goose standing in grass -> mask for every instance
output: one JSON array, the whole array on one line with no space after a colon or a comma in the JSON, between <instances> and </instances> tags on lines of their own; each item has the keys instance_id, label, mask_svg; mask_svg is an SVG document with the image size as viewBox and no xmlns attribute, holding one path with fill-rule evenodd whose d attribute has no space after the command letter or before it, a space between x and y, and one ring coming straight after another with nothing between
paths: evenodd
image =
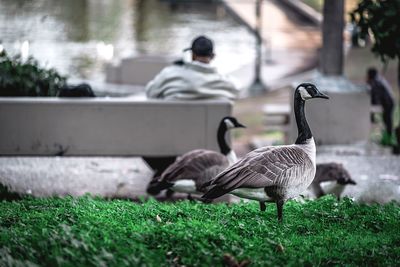
<instances>
[{"instance_id":1,"label":"goose standing in grass","mask_svg":"<svg viewBox=\"0 0 400 267\"><path fill-rule=\"evenodd\" d=\"M202 198L207 199L214 199L228 193L241 197L259 201L261 210L264 211L266 207L264 202L276 202L278 213L278 220L282 222L283 214L283 205L287 200L295 197L305 190L312 183L316 170L316 149L313 137L305 116L305 102L310 99L315 98L330 99L318 90L315 85L308 83L302 83L296 89L294 95L294 110L298 131L298 136L295 144L291 145L268 147L263 147L250 152L242 159L219 174L212 180L205 185L209 190L204 194Z\"/></svg>"},{"instance_id":2,"label":"goose standing in grass","mask_svg":"<svg viewBox=\"0 0 400 267\"><path fill-rule=\"evenodd\" d=\"M333 162L327 163L317 164L315 177L310 186L310 188L314 194L317 198L321 197L327 194L334 194L339 200L344 190L347 185L356 185L356 183L351 177L348 171L344 168L342 164Z\"/></svg>"},{"instance_id":3,"label":"goose standing in grass","mask_svg":"<svg viewBox=\"0 0 400 267\"><path fill-rule=\"evenodd\" d=\"M167 188L167 196L171 197L174 191L183 193L194 194L200 194L205 191L203 185L210 180L227 167L237 161L236 155L229 145L226 140L226 134L230 129L237 128L244 128L245 126L240 123L234 117L224 117L220 123L217 132L217 139L221 154L211 150L201 149L197 149L186 153L180 157L172 164L158 177L151 181L147 189L148 194L156 195Z\"/></svg>"}]
</instances>

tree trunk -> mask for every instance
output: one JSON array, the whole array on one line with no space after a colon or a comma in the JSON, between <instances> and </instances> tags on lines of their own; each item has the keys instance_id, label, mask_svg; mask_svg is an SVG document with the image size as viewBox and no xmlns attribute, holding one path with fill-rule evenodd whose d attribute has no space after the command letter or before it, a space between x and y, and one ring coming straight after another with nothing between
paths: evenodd
<instances>
[{"instance_id":1,"label":"tree trunk","mask_svg":"<svg viewBox=\"0 0 400 267\"><path fill-rule=\"evenodd\" d=\"M328 76L338 76L343 74L343 38L344 16L344 0L324 0L323 17L323 29L322 35L323 41L323 45L320 58L320 71L324 74Z\"/></svg>"}]
</instances>

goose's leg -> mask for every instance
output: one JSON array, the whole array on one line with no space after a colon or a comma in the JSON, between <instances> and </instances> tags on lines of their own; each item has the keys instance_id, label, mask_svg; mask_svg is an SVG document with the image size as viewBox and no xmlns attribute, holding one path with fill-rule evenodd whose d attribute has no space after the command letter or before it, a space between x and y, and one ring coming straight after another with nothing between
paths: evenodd
<instances>
[{"instance_id":1,"label":"goose's leg","mask_svg":"<svg viewBox=\"0 0 400 267\"><path fill-rule=\"evenodd\" d=\"M265 202L260 202L262 201L259 202L260 206L260 210L264 212L266 210L266 206Z\"/></svg>"},{"instance_id":2,"label":"goose's leg","mask_svg":"<svg viewBox=\"0 0 400 267\"><path fill-rule=\"evenodd\" d=\"M311 187L316 198L319 198L325 195L325 194L320 184L318 183L313 183L312 182Z\"/></svg>"},{"instance_id":3,"label":"goose's leg","mask_svg":"<svg viewBox=\"0 0 400 267\"><path fill-rule=\"evenodd\" d=\"M192 202L195 201L195 200L190 193L187 195L187 199Z\"/></svg>"},{"instance_id":4,"label":"goose's leg","mask_svg":"<svg viewBox=\"0 0 400 267\"><path fill-rule=\"evenodd\" d=\"M204 199L202 198L199 200L206 204L210 204L213 203L213 199Z\"/></svg>"},{"instance_id":5,"label":"goose's leg","mask_svg":"<svg viewBox=\"0 0 400 267\"><path fill-rule=\"evenodd\" d=\"M281 224L282 223L283 217L283 207L284 201L282 200L278 200L276 201L278 216L278 220Z\"/></svg>"},{"instance_id":6,"label":"goose's leg","mask_svg":"<svg viewBox=\"0 0 400 267\"><path fill-rule=\"evenodd\" d=\"M172 198L172 197L175 192L173 190L169 189L167 189L166 194L167 199L168 198Z\"/></svg>"}]
</instances>

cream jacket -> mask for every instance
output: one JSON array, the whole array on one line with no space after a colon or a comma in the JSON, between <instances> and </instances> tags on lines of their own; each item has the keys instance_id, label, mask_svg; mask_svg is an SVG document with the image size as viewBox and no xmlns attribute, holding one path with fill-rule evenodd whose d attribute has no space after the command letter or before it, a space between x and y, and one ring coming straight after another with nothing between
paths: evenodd
<instances>
[{"instance_id":1,"label":"cream jacket","mask_svg":"<svg viewBox=\"0 0 400 267\"><path fill-rule=\"evenodd\" d=\"M184 100L207 99L235 99L239 91L237 86L227 77L218 73L216 69L208 64L201 63L201 62L194 61L192 62L186 62L182 65L173 65L165 68L151 81L146 85L146 94L148 98L158 98L170 100Z\"/></svg>"}]
</instances>

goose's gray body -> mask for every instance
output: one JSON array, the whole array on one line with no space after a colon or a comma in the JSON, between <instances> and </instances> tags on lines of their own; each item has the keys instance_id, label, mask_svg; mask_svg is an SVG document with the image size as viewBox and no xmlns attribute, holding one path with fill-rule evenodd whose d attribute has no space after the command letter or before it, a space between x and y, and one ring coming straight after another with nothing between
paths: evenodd
<instances>
[{"instance_id":1,"label":"goose's gray body","mask_svg":"<svg viewBox=\"0 0 400 267\"><path fill-rule=\"evenodd\" d=\"M199 149L186 153L180 157L164 171L161 177L161 180L173 183L172 190L185 193L189 193L200 194L206 191L204 185L227 167L229 166L229 162L226 156L220 153L214 151Z\"/></svg>"},{"instance_id":2,"label":"goose's gray body","mask_svg":"<svg viewBox=\"0 0 400 267\"><path fill-rule=\"evenodd\" d=\"M218 197L229 192L237 196L260 201L261 202L281 200L285 201L296 196L305 190L312 183L315 173L315 144L312 137L308 143L300 145L293 145L261 148L253 151L248 154L242 159L218 175L210 184L213 188L203 197L208 198L213 198Z\"/></svg>"},{"instance_id":3,"label":"goose's gray body","mask_svg":"<svg viewBox=\"0 0 400 267\"><path fill-rule=\"evenodd\" d=\"M317 164L315 176L310 188L314 194L318 198L327 194L331 194L335 195L339 200L347 185L356 185L356 183L351 177L349 173L342 164L331 162L327 163Z\"/></svg>"},{"instance_id":4,"label":"goose's gray body","mask_svg":"<svg viewBox=\"0 0 400 267\"><path fill-rule=\"evenodd\" d=\"M226 134L230 129L237 128L244 128L245 126L241 124L233 117L224 117L221 121L217 131L217 139L221 153L204 149L198 149L187 152L180 157L163 172L160 177L158 177L152 181L150 183L147 190L149 194L158 194L161 190L168 189L167 196L171 196L174 191L192 194L200 194L205 192L204 184L209 181L231 164L237 161L236 154L230 147L226 140Z\"/></svg>"}]
</instances>

